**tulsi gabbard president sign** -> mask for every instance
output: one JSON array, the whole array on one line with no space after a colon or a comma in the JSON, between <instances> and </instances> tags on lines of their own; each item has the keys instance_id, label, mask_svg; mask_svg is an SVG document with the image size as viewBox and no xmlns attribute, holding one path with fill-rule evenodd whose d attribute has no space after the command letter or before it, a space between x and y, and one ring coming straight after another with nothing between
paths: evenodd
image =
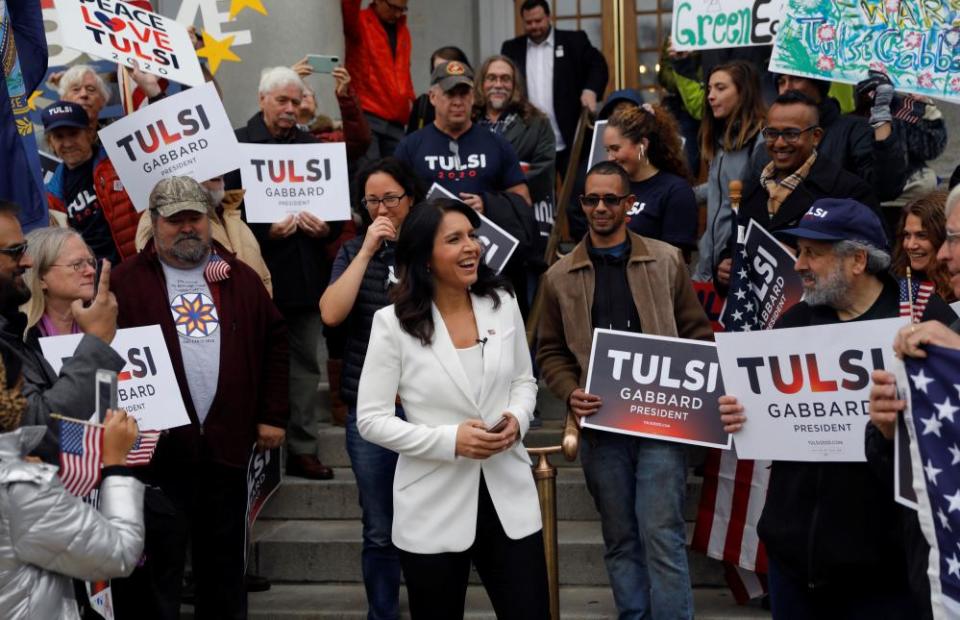
<instances>
[{"instance_id":1,"label":"tulsi gabbard president sign","mask_svg":"<svg viewBox=\"0 0 960 620\"><path fill-rule=\"evenodd\" d=\"M586 392L602 397L603 404L597 412L581 419L583 427L691 444L730 449L730 436L723 431L718 410L718 397L724 393L716 350L714 343L599 329L595 329L586 387Z\"/></svg>"}]
</instances>

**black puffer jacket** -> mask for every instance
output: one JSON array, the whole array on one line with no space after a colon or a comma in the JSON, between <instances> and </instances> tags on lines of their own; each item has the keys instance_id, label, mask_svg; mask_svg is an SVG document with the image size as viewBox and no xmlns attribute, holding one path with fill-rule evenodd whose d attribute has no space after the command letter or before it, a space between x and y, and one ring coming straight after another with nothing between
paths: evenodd
<instances>
[{"instance_id":1,"label":"black puffer jacket","mask_svg":"<svg viewBox=\"0 0 960 620\"><path fill-rule=\"evenodd\" d=\"M389 291L396 278L391 278L391 268L395 268L395 243L386 241L370 260L362 280L353 306L344 323L346 336L343 370L341 376L341 397L350 405L356 405L358 386L367 351L374 313L390 304ZM361 236L348 240L339 251L345 254L349 263L355 259L361 248L365 237Z\"/></svg>"}]
</instances>

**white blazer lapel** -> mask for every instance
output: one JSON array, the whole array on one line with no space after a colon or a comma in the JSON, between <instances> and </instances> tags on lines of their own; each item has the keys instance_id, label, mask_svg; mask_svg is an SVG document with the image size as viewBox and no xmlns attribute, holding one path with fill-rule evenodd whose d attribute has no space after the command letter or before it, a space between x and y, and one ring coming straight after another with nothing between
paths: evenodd
<instances>
[{"instance_id":1,"label":"white blazer lapel","mask_svg":"<svg viewBox=\"0 0 960 620\"><path fill-rule=\"evenodd\" d=\"M492 302L488 298L472 296L474 309L478 330L479 340L484 341L483 348L483 379L480 400L481 410L495 382L501 361L502 345L502 339L504 335L504 327L501 323L503 305L501 305L500 312L494 311ZM502 412L492 412L497 418Z\"/></svg>"},{"instance_id":2,"label":"white blazer lapel","mask_svg":"<svg viewBox=\"0 0 960 620\"><path fill-rule=\"evenodd\" d=\"M451 340L442 317L435 304L431 303L431 307L434 325L434 337L430 349L437 359L441 366L460 390L467 401L477 407L470 384L463 369L459 356Z\"/></svg>"}]
</instances>

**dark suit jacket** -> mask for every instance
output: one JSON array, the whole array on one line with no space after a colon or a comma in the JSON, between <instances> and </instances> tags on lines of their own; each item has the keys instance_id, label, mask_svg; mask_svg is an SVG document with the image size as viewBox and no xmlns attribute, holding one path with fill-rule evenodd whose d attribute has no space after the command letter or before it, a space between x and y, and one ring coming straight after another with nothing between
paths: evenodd
<instances>
[{"instance_id":1,"label":"dark suit jacket","mask_svg":"<svg viewBox=\"0 0 960 620\"><path fill-rule=\"evenodd\" d=\"M581 31L567 31L554 29L555 47L553 85L554 111L560 131L567 148L572 147L575 132L581 109L580 96L584 89L589 89L596 93L598 101L602 99L609 76L606 62L600 51L593 47L585 33ZM524 35L504 42L501 48L501 54L511 59L517 66L526 80L526 66L527 36ZM560 57L556 57L556 51L562 48L564 54Z\"/></svg>"}]
</instances>

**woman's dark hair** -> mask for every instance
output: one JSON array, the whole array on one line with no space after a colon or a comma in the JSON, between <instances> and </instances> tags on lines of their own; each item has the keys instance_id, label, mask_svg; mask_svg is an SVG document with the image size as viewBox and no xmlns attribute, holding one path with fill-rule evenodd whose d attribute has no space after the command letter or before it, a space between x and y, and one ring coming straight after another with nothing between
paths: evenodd
<instances>
[{"instance_id":1,"label":"woman's dark hair","mask_svg":"<svg viewBox=\"0 0 960 620\"><path fill-rule=\"evenodd\" d=\"M643 104L643 106L620 109L608 119L607 127L615 128L625 138L638 145L645 138L649 141L645 154L653 166L689 181L690 175L687 167L677 122L671 113L664 106Z\"/></svg>"},{"instance_id":2,"label":"woman's dark hair","mask_svg":"<svg viewBox=\"0 0 960 620\"><path fill-rule=\"evenodd\" d=\"M413 205L419 204L425 197L425 191L421 180L407 163L394 157L390 156L381 159L368 162L358 171L355 177L354 188L355 192L354 203L357 207L360 214L366 224L370 223L370 216L366 209L360 208L361 202L365 194L365 185L370 176L377 173L383 173L389 175L402 187L404 191L411 199Z\"/></svg>"},{"instance_id":3,"label":"woman's dark hair","mask_svg":"<svg viewBox=\"0 0 960 620\"><path fill-rule=\"evenodd\" d=\"M429 67L432 75L435 61L440 58L446 61L458 61L466 65L472 69L472 67L465 52L457 46L445 46L437 49L431 54Z\"/></svg>"},{"instance_id":4,"label":"woman's dark hair","mask_svg":"<svg viewBox=\"0 0 960 620\"><path fill-rule=\"evenodd\" d=\"M471 208L462 202L447 198L436 198L416 205L405 220L397 242L396 255L399 280L390 293L395 305L395 313L403 330L420 341L425 347L431 344L435 329L432 313L432 304L435 292L433 278L429 270L436 236L445 215L450 212L463 214L475 230L481 223L479 215ZM495 309L500 307L499 288L513 295L512 287L504 278L496 274L481 259L477 273L477 280L469 289L474 295L489 297Z\"/></svg>"},{"instance_id":5,"label":"woman's dark hair","mask_svg":"<svg viewBox=\"0 0 960 620\"><path fill-rule=\"evenodd\" d=\"M718 141L726 152L737 151L750 146L750 143L762 129L766 121L766 110L761 92L758 74L753 64L741 59L716 66L710 71L706 81L709 90L710 80L715 73L722 71L728 75L737 91L738 101L726 119L715 119L712 109L705 98L701 125L699 134L701 155L708 161L714 158Z\"/></svg>"},{"instance_id":6,"label":"woman's dark hair","mask_svg":"<svg viewBox=\"0 0 960 620\"><path fill-rule=\"evenodd\" d=\"M908 204L903 208L896 230L896 243L893 249L893 256L891 270L895 275L902 278L906 276L906 268L910 265L909 257L903 247L904 231L907 217L912 214L919 219L923 230L936 252L946 240L946 223L945 206L948 193L940 191L934 191ZM953 300L954 296L950 281L950 276L944 264L938 261L934 255L930 260L924 276L933 283L937 294L947 301Z\"/></svg>"}]
</instances>

